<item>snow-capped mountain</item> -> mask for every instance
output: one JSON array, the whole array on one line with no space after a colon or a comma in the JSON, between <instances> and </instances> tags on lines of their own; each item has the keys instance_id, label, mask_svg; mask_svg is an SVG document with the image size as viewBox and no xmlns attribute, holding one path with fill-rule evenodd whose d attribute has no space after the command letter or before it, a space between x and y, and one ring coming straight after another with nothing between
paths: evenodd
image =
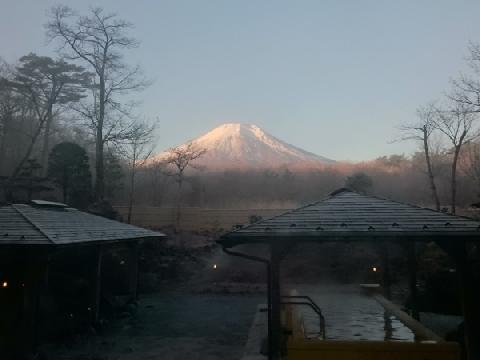
<instances>
[{"instance_id":1,"label":"snow-capped mountain","mask_svg":"<svg viewBox=\"0 0 480 360\"><path fill-rule=\"evenodd\" d=\"M194 162L211 170L240 168L274 168L282 166L300 168L317 167L333 163L334 161L318 155L311 153L289 144L267 133L255 125L238 123L226 123L191 141L194 147L198 149L206 149L206 153ZM169 154L165 151L155 156L152 161L161 161L167 158ZM180 147L186 147L186 143Z\"/></svg>"}]
</instances>

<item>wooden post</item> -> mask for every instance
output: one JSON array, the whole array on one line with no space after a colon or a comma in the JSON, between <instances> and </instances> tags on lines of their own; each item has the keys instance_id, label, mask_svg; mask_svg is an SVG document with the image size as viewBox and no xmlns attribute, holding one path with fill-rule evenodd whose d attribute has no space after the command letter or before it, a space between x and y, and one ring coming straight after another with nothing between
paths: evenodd
<instances>
[{"instance_id":1,"label":"wooden post","mask_svg":"<svg viewBox=\"0 0 480 360\"><path fill-rule=\"evenodd\" d=\"M23 265L24 269L24 275L23 279L25 286L23 292L23 305L22 314L19 338L15 340L14 348L17 353L26 354L33 353L40 343L41 337L41 325L45 325L43 321L40 307L41 298L45 292L46 277L48 273L48 257L43 254L33 254L26 252L25 257L26 261Z\"/></svg>"},{"instance_id":2,"label":"wooden post","mask_svg":"<svg viewBox=\"0 0 480 360\"><path fill-rule=\"evenodd\" d=\"M39 292L38 281L34 267L35 267L35 264L25 264L25 278L26 286L24 292L22 315L21 336L19 335L18 339L14 339L15 345L14 352L26 354L33 352L36 341L36 321L37 313L36 315Z\"/></svg>"},{"instance_id":3,"label":"wooden post","mask_svg":"<svg viewBox=\"0 0 480 360\"><path fill-rule=\"evenodd\" d=\"M416 244L413 240L406 245L407 249L408 264L409 280L409 285L411 305L411 314L414 319L419 320L420 318L418 308L417 280L417 265L416 248Z\"/></svg>"},{"instance_id":4,"label":"wooden post","mask_svg":"<svg viewBox=\"0 0 480 360\"><path fill-rule=\"evenodd\" d=\"M267 325L268 347L268 360L273 360L273 353L274 345L273 347L272 328L272 317L271 302L272 304L271 295L271 271L270 262L268 262L266 267L267 283Z\"/></svg>"},{"instance_id":5,"label":"wooden post","mask_svg":"<svg viewBox=\"0 0 480 360\"><path fill-rule=\"evenodd\" d=\"M128 273L128 280L129 292L133 299L133 301L137 301L138 295L138 278L139 244L137 240L133 242L128 244L128 250L129 254L128 263L129 268Z\"/></svg>"},{"instance_id":6,"label":"wooden post","mask_svg":"<svg viewBox=\"0 0 480 360\"><path fill-rule=\"evenodd\" d=\"M469 260L467 250L467 243L463 242L461 247L458 252L457 261L457 269L459 277L462 305L463 309L466 356L467 360L480 360L480 311L479 309L480 299L478 287L478 282L475 281Z\"/></svg>"},{"instance_id":7,"label":"wooden post","mask_svg":"<svg viewBox=\"0 0 480 360\"><path fill-rule=\"evenodd\" d=\"M468 240L456 239L449 239L449 241L436 241L436 243L456 261L457 271L459 281L464 323L464 333L466 357L467 360L480 360L480 326L480 310L478 307L480 303L480 295L478 287L478 279L475 279L469 259L467 250L468 244Z\"/></svg>"},{"instance_id":8,"label":"wooden post","mask_svg":"<svg viewBox=\"0 0 480 360\"><path fill-rule=\"evenodd\" d=\"M389 341L392 340L393 330L391 318L390 314L386 311L384 311L384 328L385 334L384 339L385 341Z\"/></svg>"},{"instance_id":9,"label":"wooden post","mask_svg":"<svg viewBox=\"0 0 480 360\"><path fill-rule=\"evenodd\" d=\"M271 350L271 358L275 360L281 360L282 340L281 310L280 270L280 262L281 258L280 254L280 250L277 244L270 244L271 251L270 260L270 286L271 308Z\"/></svg>"},{"instance_id":10,"label":"wooden post","mask_svg":"<svg viewBox=\"0 0 480 360\"><path fill-rule=\"evenodd\" d=\"M431 340L439 342L445 341L441 337L437 335L406 313L397 305L396 305L382 296L377 294L372 297L382 305L385 311L393 315L397 318L410 329L412 330L415 335L415 339L421 340Z\"/></svg>"},{"instance_id":11,"label":"wooden post","mask_svg":"<svg viewBox=\"0 0 480 360\"><path fill-rule=\"evenodd\" d=\"M100 306L101 298L102 276L102 263L103 249L101 245L98 245L95 250L95 261L94 268L95 270L93 276L93 288L92 286L93 294L93 306L92 311L93 315L92 318L93 324L97 324L100 318Z\"/></svg>"},{"instance_id":12,"label":"wooden post","mask_svg":"<svg viewBox=\"0 0 480 360\"><path fill-rule=\"evenodd\" d=\"M388 243L383 242L379 244L379 251L381 259L381 265L382 285L384 295L387 299L391 299L391 282L389 262L389 254Z\"/></svg>"},{"instance_id":13,"label":"wooden post","mask_svg":"<svg viewBox=\"0 0 480 360\"><path fill-rule=\"evenodd\" d=\"M45 319L45 315L42 311L42 300L44 301L48 294L50 262L50 257L48 253L45 257L45 261L39 265L41 269L38 274L37 289L36 301L35 306L35 321L34 346L35 348L39 346L42 340L42 328L49 324L47 324L47 319Z\"/></svg>"}]
</instances>

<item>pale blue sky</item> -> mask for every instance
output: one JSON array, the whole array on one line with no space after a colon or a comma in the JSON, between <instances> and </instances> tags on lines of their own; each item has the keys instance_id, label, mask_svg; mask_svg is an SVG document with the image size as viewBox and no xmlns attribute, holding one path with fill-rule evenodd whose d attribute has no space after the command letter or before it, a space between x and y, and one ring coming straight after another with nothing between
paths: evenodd
<instances>
[{"instance_id":1,"label":"pale blue sky","mask_svg":"<svg viewBox=\"0 0 480 360\"><path fill-rule=\"evenodd\" d=\"M440 0L365 1L317 0L308 1L256 0L194 0L146 1L100 0L93 3L117 14L135 24L134 34L141 42L141 46L129 55L129 59L142 65L147 76L156 81L143 95L142 112L147 116L160 118L159 149L169 147L199 135L224 122L243 122L256 124L279 138L310 151L335 159L364 160L392 153L411 153L416 147L411 143L387 143L397 135L396 126L414 119L416 107L442 95L449 88L449 79L464 69L468 41L480 41L480 1ZM46 21L46 10L59 1L39 0L0 0L0 56L10 62L31 51L49 55L53 47L46 46L42 24ZM63 1L79 11L88 8L88 1Z\"/></svg>"}]
</instances>

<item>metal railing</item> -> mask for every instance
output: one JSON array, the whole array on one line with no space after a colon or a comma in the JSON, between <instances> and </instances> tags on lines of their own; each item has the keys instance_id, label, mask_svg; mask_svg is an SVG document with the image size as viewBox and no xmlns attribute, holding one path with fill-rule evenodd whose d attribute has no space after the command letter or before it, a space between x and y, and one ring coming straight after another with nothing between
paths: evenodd
<instances>
[{"instance_id":1,"label":"metal railing","mask_svg":"<svg viewBox=\"0 0 480 360\"><path fill-rule=\"evenodd\" d=\"M287 299L293 299L305 300L303 301L282 301L282 304L291 305L300 305L309 307L318 315L319 319L319 326L321 338L325 340L326 338L325 319L322 313L321 309L309 296L301 295L291 295L289 296L282 296L282 298Z\"/></svg>"}]
</instances>

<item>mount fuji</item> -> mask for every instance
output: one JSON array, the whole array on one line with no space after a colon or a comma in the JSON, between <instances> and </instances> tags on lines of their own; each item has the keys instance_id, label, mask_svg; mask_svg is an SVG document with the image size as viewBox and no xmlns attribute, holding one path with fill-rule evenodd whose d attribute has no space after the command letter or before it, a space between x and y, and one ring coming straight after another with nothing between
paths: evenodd
<instances>
[{"instance_id":1,"label":"mount fuji","mask_svg":"<svg viewBox=\"0 0 480 360\"><path fill-rule=\"evenodd\" d=\"M316 168L335 163L335 161L312 153L287 143L271 135L255 125L239 123L227 123L219 126L205 134L179 147L185 147L190 142L196 149L205 149L206 153L193 163L211 170L236 169L262 169L284 167L301 169ZM150 161L163 161L169 156L168 150L153 157Z\"/></svg>"}]
</instances>

